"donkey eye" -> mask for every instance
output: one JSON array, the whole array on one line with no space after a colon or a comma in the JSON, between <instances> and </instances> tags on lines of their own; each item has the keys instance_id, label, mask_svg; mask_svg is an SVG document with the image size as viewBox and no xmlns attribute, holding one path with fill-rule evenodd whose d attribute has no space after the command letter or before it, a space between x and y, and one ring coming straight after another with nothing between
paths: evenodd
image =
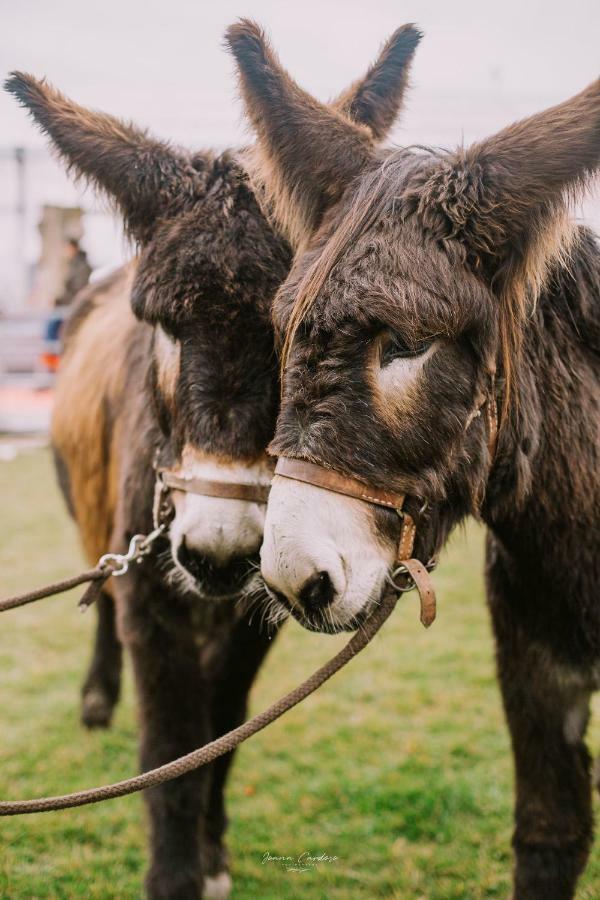
<instances>
[{"instance_id":1,"label":"donkey eye","mask_svg":"<svg viewBox=\"0 0 600 900\"><path fill-rule=\"evenodd\" d=\"M390 333L384 341L381 354L381 367L386 366L396 359L409 358L417 357L426 352L433 343L433 340L426 340L416 343L409 343L396 333Z\"/></svg>"}]
</instances>

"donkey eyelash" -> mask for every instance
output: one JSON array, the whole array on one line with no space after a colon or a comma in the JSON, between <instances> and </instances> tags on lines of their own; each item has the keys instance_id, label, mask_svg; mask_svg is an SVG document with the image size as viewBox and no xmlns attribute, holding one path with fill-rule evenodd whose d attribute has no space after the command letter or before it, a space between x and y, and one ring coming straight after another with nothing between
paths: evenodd
<instances>
[{"instance_id":1,"label":"donkey eyelash","mask_svg":"<svg viewBox=\"0 0 600 900\"><path fill-rule=\"evenodd\" d=\"M405 359L414 358L423 355L431 347L434 342L433 338L423 340L417 343L409 343L400 335L396 333L390 333L382 346L380 360L380 366L385 367L397 359Z\"/></svg>"}]
</instances>

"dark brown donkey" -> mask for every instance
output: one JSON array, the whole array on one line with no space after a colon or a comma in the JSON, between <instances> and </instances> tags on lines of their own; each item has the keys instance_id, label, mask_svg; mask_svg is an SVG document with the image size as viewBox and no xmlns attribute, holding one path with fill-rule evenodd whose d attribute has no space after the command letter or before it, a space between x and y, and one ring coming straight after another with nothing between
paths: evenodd
<instances>
[{"instance_id":1,"label":"dark brown donkey","mask_svg":"<svg viewBox=\"0 0 600 900\"><path fill-rule=\"evenodd\" d=\"M470 513L480 514L489 528L487 567L489 601L497 642L498 670L513 745L516 771L515 898L571 898L592 842L590 758L584 742L590 695L600 684L600 251L592 233L569 222L568 204L600 165L600 81L564 103L510 127L472 147L448 153L413 148L375 152L351 122L341 124L290 80L255 26L243 21L228 32L240 70L243 96L259 140L258 172L300 253L275 302L276 323L286 346L284 393L272 452L316 464L312 484L276 476L269 501L262 554L262 572L271 589L302 623L327 631L354 627L379 600L393 559L400 524L395 513L314 485L332 468L375 489L402 492L416 524L415 556L424 562L436 557L454 525ZM502 422L497 453L487 444L497 404Z\"/></svg>"},{"instance_id":2,"label":"dark brown donkey","mask_svg":"<svg viewBox=\"0 0 600 900\"><path fill-rule=\"evenodd\" d=\"M273 469L264 452L273 432L280 391L270 315L274 292L288 271L290 247L269 228L234 154L189 153L171 148L110 117L85 110L30 76L14 75L7 85L49 136L70 168L103 190L114 201L140 251L137 260L82 295L69 322L64 359L57 387L53 440L61 482L90 562L106 551L123 551L132 535L152 529L155 484L154 457L181 478L269 484ZM117 601L119 635L132 653L141 713L143 768L159 766L237 725L244 715L248 690L269 645L269 635L244 601L262 537L264 504L173 491L175 516L158 555L109 585L103 597L96 652L85 690L85 714L108 721L118 692L120 660L111 596ZM147 793L152 832L152 861L146 884L150 897L226 896L230 883L223 837L226 825L223 790L232 757ZM385 136L402 99L408 66L420 35L409 27L397 31L367 75L336 102L336 120L350 114L373 139Z\"/></svg>"}]
</instances>

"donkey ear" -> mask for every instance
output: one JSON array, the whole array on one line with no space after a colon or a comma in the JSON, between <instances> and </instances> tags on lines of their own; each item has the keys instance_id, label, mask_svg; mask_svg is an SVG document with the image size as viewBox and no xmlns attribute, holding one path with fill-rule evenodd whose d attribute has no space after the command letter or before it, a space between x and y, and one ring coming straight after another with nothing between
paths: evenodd
<instances>
[{"instance_id":1,"label":"donkey ear","mask_svg":"<svg viewBox=\"0 0 600 900\"><path fill-rule=\"evenodd\" d=\"M318 225L325 209L338 199L348 182L368 164L372 156L372 134L368 127L355 124L339 112L318 102L298 86L281 66L260 28L250 20L241 20L229 28L225 39L236 60L240 76L241 90L247 113L258 138L257 178L265 183L273 208L274 216L287 233L293 245L298 246Z\"/></svg>"},{"instance_id":2,"label":"donkey ear","mask_svg":"<svg viewBox=\"0 0 600 900\"><path fill-rule=\"evenodd\" d=\"M549 265L565 254L574 232L567 219L568 200L579 193L588 179L600 166L600 83L599 79L576 96L563 103L506 128L494 136L452 156L430 179L420 197L421 213L427 225L427 216L445 220L445 232L462 240L473 263L481 270L488 273L500 290L521 293L521 312L525 311L522 305L539 292Z\"/></svg>"},{"instance_id":3,"label":"donkey ear","mask_svg":"<svg viewBox=\"0 0 600 900\"><path fill-rule=\"evenodd\" d=\"M401 109L408 84L408 78L415 51L422 37L422 33L412 24L406 24L395 31L382 47L378 57L369 69L364 77L353 84L331 104L333 108L360 124L368 126L376 140L383 140L389 133Z\"/></svg>"},{"instance_id":4,"label":"donkey ear","mask_svg":"<svg viewBox=\"0 0 600 900\"><path fill-rule=\"evenodd\" d=\"M165 212L175 198L192 192L196 173L188 160L165 144L149 138L144 131L103 113L89 110L74 103L44 81L24 73L14 72L3 85L31 114L37 124L50 138L69 168L105 192L117 205L124 216L126 228L133 237L143 241L149 234L156 218Z\"/></svg>"}]
</instances>

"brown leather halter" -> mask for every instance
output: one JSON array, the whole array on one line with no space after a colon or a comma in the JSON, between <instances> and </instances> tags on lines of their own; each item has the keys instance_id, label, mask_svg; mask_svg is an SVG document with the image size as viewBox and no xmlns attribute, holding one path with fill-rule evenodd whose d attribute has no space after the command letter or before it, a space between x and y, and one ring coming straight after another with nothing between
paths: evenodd
<instances>
[{"instance_id":1,"label":"brown leather halter","mask_svg":"<svg viewBox=\"0 0 600 900\"><path fill-rule=\"evenodd\" d=\"M435 567L435 561L426 565L412 556L416 533L416 525L412 517L404 510L405 494L375 488L357 479L343 474L335 470L302 459L279 456L275 470L275 475L309 484L378 506L393 510L400 516L401 528L392 577L406 576L406 585L394 585L401 591L417 588L421 605L421 622L426 628L432 624L436 616L436 597L429 570ZM493 381L491 394L477 411L477 416L485 409L488 438L488 452L491 466L495 456L498 433L497 405L493 392Z\"/></svg>"},{"instance_id":2,"label":"brown leather halter","mask_svg":"<svg viewBox=\"0 0 600 900\"><path fill-rule=\"evenodd\" d=\"M424 563L412 557L416 533L416 525L412 517L404 510L405 494L374 488L359 480L329 468L301 459L279 456L274 475L306 483L395 511L401 519L401 529L392 578L405 575L406 583L402 585L394 584L399 592L417 588L421 605L421 622L427 628L436 618L436 598L434 588L428 571L435 567L435 562ZM239 500L264 504L268 502L270 485L241 482L227 482L198 478L185 478L168 469L155 466L157 478L154 506L154 528L169 524L175 511L169 493L174 490L205 496ZM478 416L485 408L488 437L488 450L491 466L495 456L498 432L497 404L494 395L494 383L492 378L490 395L476 412Z\"/></svg>"},{"instance_id":3,"label":"brown leather halter","mask_svg":"<svg viewBox=\"0 0 600 900\"><path fill-rule=\"evenodd\" d=\"M436 600L434 588L426 566L412 556L416 531L416 526L413 519L403 508L406 497L404 493L397 493L373 488L361 481L308 461L280 456L276 464L275 475L305 483L395 511L401 519L401 528L393 576L407 575L410 582L398 589L403 590L417 587L421 604L421 622L426 628L431 625L436 615Z\"/></svg>"}]
</instances>

